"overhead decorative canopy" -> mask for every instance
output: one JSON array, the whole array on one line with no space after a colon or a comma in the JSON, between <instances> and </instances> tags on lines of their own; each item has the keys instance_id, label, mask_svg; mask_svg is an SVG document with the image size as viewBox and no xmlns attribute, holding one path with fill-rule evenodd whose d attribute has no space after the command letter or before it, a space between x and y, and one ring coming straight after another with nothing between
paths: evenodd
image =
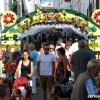
<instances>
[{"instance_id":1,"label":"overhead decorative canopy","mask_svg":"<svg viewBox=\"0 0 100 100\"><path fill-rule=\"evenodd\" d=\"M12 40L17 42L18 41L22 38L29 35L33 35L36 34L41 31L44 30L50 29L52 27L58 28L62 28L65 33L66 31L66 35L69 31L67 30L70 30L70 32L74 32L74 33L84 37L87 39L89 38L89 41L91 45L92 48L97 47L97 51L99 48L97 46L99 42L100 30L100 15L99 17L100 10L94 12L91 18L89 18L85 15L79 12L73 10L65 9L40 9L38 10L33 12L20 18L16 20L16 17L14 16L7 16L10 18L7 18L6 23L5 23L7 27L2 33L2 41L10 41ZM11 14L11 12L7 12L7 15ZM5 16L4 14L3 16Z\"/></svg>"},{"instance_id":2,"label":"overhead decorative canopy","mask_svg":"<svg viewBox=\"0 0 100 100\"><path fill-rule=\"evenodd\" d=\"M43 24L41 25L37 25L33 26L28 30L27 30L26 34L21 35L21 38L23 38L29 35L34 35L38 33L39 31L41 35L44 31L45 34L45 30L46 31L52 28L61 29L63 29L64 32L66 32L66 34L72 33L79 34L77 35L82 36L86 39L88 39L87 34L86 36L87 33L83 31L83 33L79 27L78 29L73 26L74 25L62 24L53 24L52 26L48 24L48 25ZM41 32L42 30L43 32Z\"/></svg>"}]
</instances>

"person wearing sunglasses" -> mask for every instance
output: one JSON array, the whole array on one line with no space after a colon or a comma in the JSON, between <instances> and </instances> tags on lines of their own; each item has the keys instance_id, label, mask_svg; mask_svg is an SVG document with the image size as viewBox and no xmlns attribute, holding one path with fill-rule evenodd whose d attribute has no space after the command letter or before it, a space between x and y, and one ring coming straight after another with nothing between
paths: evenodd
<instances>
[{"instance_id":1,"label":"person wearing sunglasses","mask_svg":"<svg viewBox=\"0 0 100 100\"><path fill-rule=\"evenodd\" d=\"M52 44L50 44L49 47L49 52L55 55L54 49L54 45Z\"/></svg>"},{"instance_id":2,"label":"person wearing sunglasses","mask_svg":"<svg viewBox=\"0 0 100 100\"><path fill-rule=\"evenodd\" d=\"M46 100L46 90L47 92L48 96L47 94L48 98L47 96L48 100L52 100L51 95L51 91L53 83L53 77L55 66L55 56L51 53L49 51L49 46L50 45L46 44L43 46L44 52L45 53L42 53L38 56L37 61L38 61L37 64L37 71L40 78L41 85L42 89L42 95L43 93L42 97L43 95L43 100Z\"/></svg>"}]
</instances>

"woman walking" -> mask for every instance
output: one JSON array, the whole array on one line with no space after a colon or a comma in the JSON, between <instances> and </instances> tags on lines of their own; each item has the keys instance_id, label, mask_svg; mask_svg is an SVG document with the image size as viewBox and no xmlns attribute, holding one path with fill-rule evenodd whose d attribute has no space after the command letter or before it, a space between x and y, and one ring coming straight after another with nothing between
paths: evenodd
<instances>
[{"instance_id":1,"label":"woman walking","mask_svg":"<svg viewBox=\"0 0 100 100\"><path fill-rule=\"evenodd\" d=\"M24 50L22 56L23 54L23 56L22 60L20 60L16 71L16 75L19 75L20 73L20 76L28 78L28 79L32 76L34 68L33 70L33 62L31 61L30 54L27 50ZM20 71L22 72L19 72Z\"/></svg>"},{"instance_id":2,"label":"woman walking","mask_svg":"<svg viewBox=\"0 0 100 100\"><path fill-rule=\"evenodd\" d=\"M67 58L65 54L65 49L62 47L61 47L57 49L58 60L58 64L56 70L56 72L54 78L54 99L52 100L57 100L58 96L57 87L58 85L63 84L67 82L68 82L69 78L69 76L68 78L66 74L67 70L67 67L66 69L67 63Z\"/></svg>"}]
</instances>

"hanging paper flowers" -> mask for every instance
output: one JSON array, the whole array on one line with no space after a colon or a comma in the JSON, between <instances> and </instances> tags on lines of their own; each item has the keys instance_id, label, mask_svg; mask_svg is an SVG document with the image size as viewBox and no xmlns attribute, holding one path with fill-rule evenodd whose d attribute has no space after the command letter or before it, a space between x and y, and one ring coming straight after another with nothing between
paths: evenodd
<instances>
[{"instance_id":1,"label":"hanging paper flowers","mask_svg":"<svg viewBox=\"0 0 100 100\"><path fill-rule=\"evenodd\" d=\"M44 9L44 13L48 12L47 11L47 9Z\"/></svg>"},{"instance_id":2,"label":"hanging paper flowers","mask_svg":"<svg viewBox=\"0 0 100 100\"><path fill-rule=\"evenodd\" d=\"M56 11L59 12L60 12L60 8L57 8Z\"/></svg>"},{"instance_id":3,"label":"hanging paper flowers","mask_svg":"<svg viewBox=\"0 0 100 100\"><path fill-rule=\"evenodd\" d=\"M13 25L16 21L17 17L16 19L16 14L14 12L10 11L9 11L5 13L4 13L1 19L1 21L5 26L9 26Z\"/></svg>"},{"instance_id":4,"label":"hanging paper flowers","mask_svg":"<svg viewBox=\"0 0 100 100\"><path fill-rule=\"evenodd\" d=\"M50 20L53 21L54 21L54 16L55 14L54 13L50 13L49 17L50 15Z\"/></svg>"},{"instance_id":5,"label":"hanging paper flowers","mask_svg":"<svg viewBox=\"0 0 100 100\"><path fill-rule=\"evenodd\" d=\"M57 31L54 29L51 31L54 33Z\"/></svg>"}]
</instances>

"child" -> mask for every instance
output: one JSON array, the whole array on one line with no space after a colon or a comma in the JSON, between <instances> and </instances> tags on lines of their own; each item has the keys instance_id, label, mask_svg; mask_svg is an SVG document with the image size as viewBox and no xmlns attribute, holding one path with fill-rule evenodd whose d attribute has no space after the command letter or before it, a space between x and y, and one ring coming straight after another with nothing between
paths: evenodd
<instances>
[{"instance_id":1,"label":"child","mask_svg":"<svg viewBox=\"0 0 100 100\"><path fill-rule=\"evenodd\" d=\"M17 90L14 90L12 97L11 95L11 100L24 100L26 99L22 96L21 95L21 90L19 89L15 89Z\"/></svg>"},{"instance_id":2,"label":"child","mask_svg":"<svg viewBox=\"0 0 100 100\"><path fill-rule=\"evenodd\" d=\"M15 91L14 89L13 95L16 96L21 96L21 90L20 89L16 89Z\"/></svg>"}]
</instances>

